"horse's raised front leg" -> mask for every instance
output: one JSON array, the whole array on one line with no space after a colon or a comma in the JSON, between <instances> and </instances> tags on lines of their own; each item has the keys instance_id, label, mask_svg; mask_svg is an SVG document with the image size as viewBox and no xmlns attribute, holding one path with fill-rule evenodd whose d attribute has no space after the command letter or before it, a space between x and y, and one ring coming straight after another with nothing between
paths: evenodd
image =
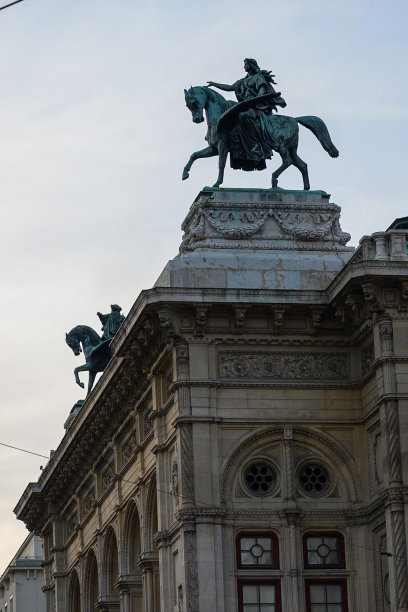
<instances>
[{"instance_id":1,"label":"horse's raised front leg","mask_svg":"<svg viewBox=\"0 0 408 612\"><path fill-rule=\"evenodd\" d=\"M77 384L82 388L84 388L84 383L81 382L78 375L78 372L83 371L89 371L89 366L88 364L84 364L84 365L76 367L74 370L75 379Z\"/></svg>"},{"instance_id":2,"label":"horse's raised front leg","mask_svg":"<svg viewBox=\"0 0 408 612\"><path fill-rule=\"evenodd\" d=\"M90 370L89 373L88 389L86 398L89 395L93 387L94 381L96 376L96 372L94 370Z\"/></svg>"},{"instance_id":3,"label":"horse's raised front leg","mask_svg":"<svg viewBox=\"0 0 408 612\"><path fill-rule=\"evenodd\" d=\"M186 165L183 170L182 179L183 181L189 177L189 172L193 163L199 158L203 158L215 156L219 153L217 151L213 146L209 146L204 149L192 153L187 164Z\"/></svg>"},{"instance_id":4,"label":"horse's raised front leg","mask_svg":"<svg viewBox=\"0 0 408 612\"><path fill-rule=\"evenodd\" d=\"M213 186L215 188L219 187L223 182L224 177L224 173L228 152L227 138L220 138L218 144L219 166L219 171L218 178L216 182Z\"/></svg>"}]
</instances>

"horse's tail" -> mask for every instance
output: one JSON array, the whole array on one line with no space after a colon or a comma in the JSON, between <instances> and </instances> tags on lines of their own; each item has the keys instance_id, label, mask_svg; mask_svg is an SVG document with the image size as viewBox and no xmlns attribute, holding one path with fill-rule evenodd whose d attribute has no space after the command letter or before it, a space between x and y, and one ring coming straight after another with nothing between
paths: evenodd
<instances>
[{"instance_id":1,"label":"horse's tail","mask_svg":"<svg viewBox=\"0 0 408 612\"><path fill-rule=\"evenodd\" d=\"M302 117L296 117L296 121L300 124L308 129L314 134L321 144L331 157L335 158L339 156L339 152L333 143L326 125L319 117L315 116L304 116Z\"/></svg>"}]
</instances>

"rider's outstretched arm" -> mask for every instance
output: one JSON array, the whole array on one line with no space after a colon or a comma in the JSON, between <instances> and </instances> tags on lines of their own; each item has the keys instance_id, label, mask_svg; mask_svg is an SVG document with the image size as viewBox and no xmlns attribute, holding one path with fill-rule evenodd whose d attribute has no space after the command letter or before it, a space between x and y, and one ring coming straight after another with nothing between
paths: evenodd
<instances>
[{"instance_id":1,"label":"rider's outstretched arm","mask_svg":"<svg viewBox=\"0 0 408 612\"><path fill-rule=\"evenodd\" d=\"M207 82L209 87L213 86L224 91L234 91L235 89L235 85L222 84L210 81Z\"/></svg>"}]
</instances>

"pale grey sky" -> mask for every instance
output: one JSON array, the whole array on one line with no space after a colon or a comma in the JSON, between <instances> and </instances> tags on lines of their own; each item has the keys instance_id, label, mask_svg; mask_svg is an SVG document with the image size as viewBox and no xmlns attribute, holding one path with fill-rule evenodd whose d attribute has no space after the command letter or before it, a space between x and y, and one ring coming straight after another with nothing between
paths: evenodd
<instances>
[{"instance_id":1,"label":"pale grey sky","mask_svg":"<svg viewBox=\"0 0 408 612\"><path fill-rule=\"evenodd\" d=\"M181 172L191 152L204 147L205 125L194 125L184 103L183 88L213 80L231 83L243 76L243 57L255 57L263 68L272 70L287 104L285 114L296 116L314 114L324 119L341 154L337 160L330 159L310 132L301 128L299 154L308 162L312 189L325 189L342 208L342 229L351 233L354 246L362 235L386 229L396 217L407 215L405 145L407 133L407 41L408 5L406 0L306 0L260 0L256 3L222 0L208 2L111 0L28 0L0 12L0 233L0 248L2 347L0 352L1 384L1 442L47 454L56 447L64 432L63 424L73 404L85 395L74 382L73 368L83 362L66 347L64 333L80 323L101 329L95 311L108 312L110 303L119 303L126 314L141 290L152 286L168 259L176 256L181 238L180 225L199 189L216 181L217 158L197 161L187 182L181 182ZM24 525L15 520L12 510L28 482L37 480L43 460L0 446L0 574L26 535ZM247 174L227 169L224 186L270 187L270 176L279 159L275 157L265 172ZM292 168L281 175L280 187L301 189L300 173Z\"/></svg>"}]
</instances>

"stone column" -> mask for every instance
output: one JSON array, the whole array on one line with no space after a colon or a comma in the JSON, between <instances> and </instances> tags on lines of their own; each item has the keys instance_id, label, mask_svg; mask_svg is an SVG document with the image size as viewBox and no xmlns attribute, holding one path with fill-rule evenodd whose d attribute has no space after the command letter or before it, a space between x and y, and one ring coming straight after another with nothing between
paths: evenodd
<instances>
[{"instance_id":1,"label":"stone column","mask_svg":"<svg viewBox=\"0 0 408 612\"><path fill-rule=\"evenodd\" d=\"M131 612L131 598L129 585L119 582L116 586L119 591L120 595L120 612Z\"/></svg>"},{"instance_id":2,"label":"stone column","mask_svg":"<svg viewBox=\"0 0 408 612\"><path fill-rule=\"evenodd\" d=\"M383 407L385 418L388 458L388 474L389 482L387 512L388 516L387 525L387 539L392 545L393 556L389 558L389 564L390 578L394 584L392 589L395 594L397 612L408 612L408 571L404 505L401 487L403 486L399 421L399 412L398 401L394 398L397 388L394 364L392 360L394 353L392 320L386 316L380 316L375 323L378 330L380 345L380 353L382 360L383 394L387 399L383 400Z\"/></svg>"},{"instance_id":3,"label":"stone column","mask_svg":"<svg viewBox=\"0 0 408 612\"><path fill-rule=\"evenodd\" d=\"M199 584L198 577L197 554L197 544L196 525L194 520L190 522L185 522L183 525L184 539L184 555L185 577L185 608L186 612L198 612L199 608Z\"/></svg>"},{"instance_id":4,"label":"stone column","mask_svg":"<svg viewBox=\"0 0 408 612\"><path fill-rule=\"evenodd\" d=\"M182 416L191 414L190 391L187 383L189 379L189 348L187 343L183 342L179 342L175 345L176 351L176 373L177 391L178 407L180 415Z\"/></svg>"},{"instance_id":5,"label":"stone column","mask_svg":"<svg viewBox=\"0 0 408 612\"><path fill-rule=\"evenodd\" d=\"M141 559L138 564L141 569L142 573L143 589L144 594L143 601L143 612L154 612L153 581L153 564L149 560Z\"/></svg>"}]
</instances>

